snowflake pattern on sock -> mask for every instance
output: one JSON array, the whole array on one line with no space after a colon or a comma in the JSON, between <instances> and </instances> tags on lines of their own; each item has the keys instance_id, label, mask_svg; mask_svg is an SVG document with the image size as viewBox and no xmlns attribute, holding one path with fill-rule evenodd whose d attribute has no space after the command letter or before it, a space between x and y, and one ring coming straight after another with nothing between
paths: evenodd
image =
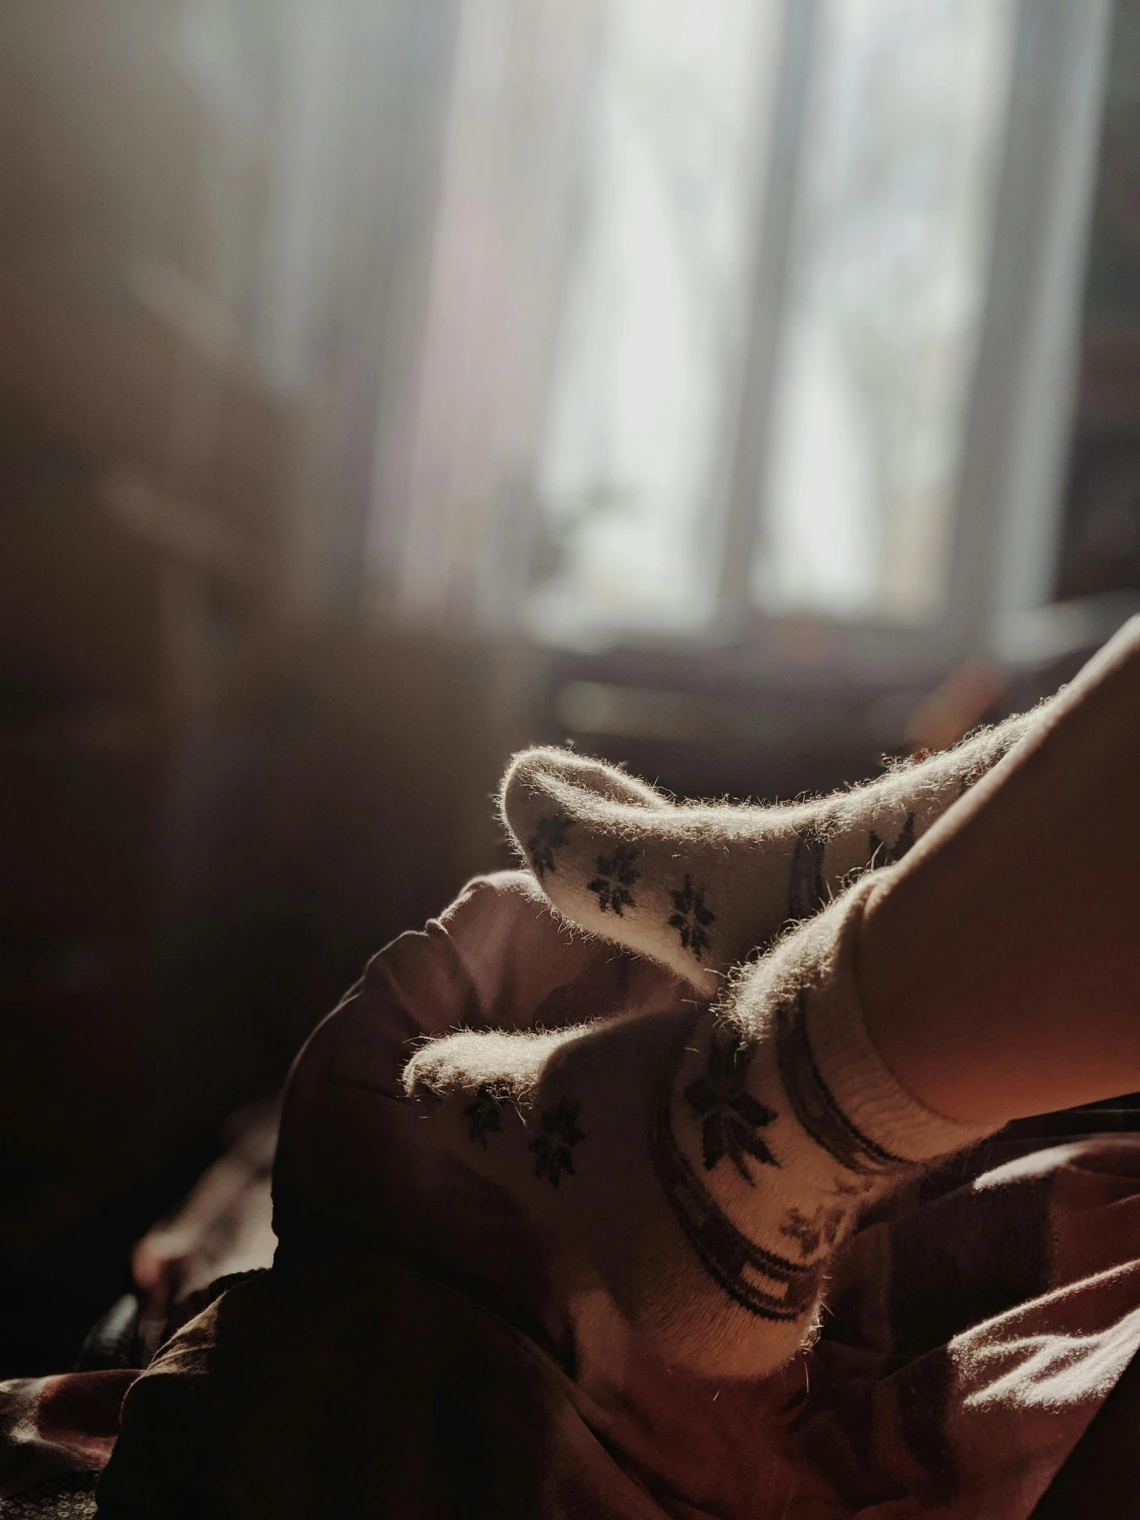
<instances>
[{"instance_id":1,"label":"snowflake pattern on sock","mask_svg":"<svg viewBox=\"0 0 1140 1520\"><path fill-rule=\"evenodd\" d=\"M727 1156L741 1177L752 1187L756 1184L745 1163L746 1154L764 1165L780 1166L758 1131L776 1120L777 1114L745 1090L750 1054L733 1041L713 1037L705 1074L685 1087L684 1096L701 1125L702 1161L708 1172Z\"/></svg>"},{"instance_id":2,"label":"snowflake pattern on sock","mask_svg":"<svg viewBox=\"0 0 1140 1520\"><path fill-rule=\"evenodd\" d=\"M829 1190L832 1196L839 1197L859 1197L873 1190L875 1185L874 1180L868 1177L862 1177L847 1183L838 1178L834 1180Z\"/></svg>"},{"instance_id":3,"label":"snowflake pattern on sock","mask_svg":"<svg viewBox=\"0 0 1140 1520\"><path fill-rule=\"evenodd\" d=\"M540 1179L546 1178L556 1190L563 1175L574 1175L573 1148L587 1137L577 1124L580 1108L580 1103L562 1098L556 1107L541 1116L540 1122L544 1133L529 1143L528 1148L536 1157L535 1176Z\"/></svg>"},{"instance_id":4,"label":"snowflake pattern on sock","mask_svg":"<svg viewBox=\"0 0 1140 1520\"><path fill-rule=\"evenodd\" d=\"M527 839L525 846L526 852L537 877L542 883L547 872L554 872L556 868L555 859L557 852L566 846L572 821L567 815L560 813L539 819L534 834Z\"/></svg>"},{"instance_id":5,"label":"snowflake pattern on sock","mask_svg":"<svg viewBox=\"0 0 1140 1520\"><path fill-rule=\"evenodd\" d=\"M706 927L715 921L715 914L705 905L704 888L695 886L691 876L686 874L682 887L670 893L676 910L668 920L668 925L678 930L682 947L690 952L698 962L711 943Z\"/></svg>"},{"instance_id":6,"label":"snowflake pattern on sock","mask_svg":"<svg viewBox=\"0 0 1140 1520\"><path fill-rule=\"evenodd\" d=\"M824 1268L822 1262L798 1262L778 1255L745 1236L708 1191L679 1145L672 1128L672 1092L677 1073L692 1034L691 1026L681 1037L659 1083L650 1134L654 1169L675 1216L707 1272L735 1302L752 1314L775 1322L791 1323L809 1313L818 1296Z\"/></svg>"},{"instance_id":7,"label":"snowflake pattern on sock","mask_svg":"<svg viewBox=\"0 0 1140 1520\"><path fill-rule=\"evenodd\" d=\"M623 908L637 906L630 888L640 878L641 874L633 865L639 853L619 844L611 856L599 855L596 861L597 876L587 884L587 889L598 895L600 911L610 910L619 917L623 916Z\"/></svg>"},{"instance_id":8,"label":"snowflake pattern on sock","mask_svg":"<svg viewBox=\"0 0 1140 1520\"><path fill-rule=\"evenodd\" d=\"M468 1139L486 1149L488 1134L501 1132L502 1125L501 1116L506 1100L496 1095L486 1082L477 1087L473 1100L464 1108L463 1113L468 1122Z\"/></svg>"},{"instance_id":9,"label":"snowflake pattern on sock","mask_svg":"<svg viewBox=\"0 0 1140 1520\"><path fill-rule=\"evenodd\" d=\"M820 1204L808 1215L795 1207L791 1208L780 1226L780 1233L796 1242L802 1258L806 1260L819 1252L821 1246L833 1247L846 1217L846 1212L842 1207Z\"/></svg>"}]
</instances>

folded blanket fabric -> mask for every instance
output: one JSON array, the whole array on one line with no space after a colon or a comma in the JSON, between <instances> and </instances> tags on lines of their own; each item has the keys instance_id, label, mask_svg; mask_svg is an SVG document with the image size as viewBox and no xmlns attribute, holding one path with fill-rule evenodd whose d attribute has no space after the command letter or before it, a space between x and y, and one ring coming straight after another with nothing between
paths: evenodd
<instances>
[{"instance_id":1,"label":"folded blanket fabric","mask_svg":"<svg viewBox=\"0 0 1140 1520\"><path fill-rule=\"evenodd\" d=\"M121 1401L137 1374L136 1370L116 1368L43 1377L11 1379L0 1383L0 1517L44 1516L44 1520L77 1520L95 1513L95 1483L116 1442Z\"/></svg>"},{"instance_id":2,"label":"folded blanket fabric","mask_svg":"<svg viewBox=\"0 0 1140 1520\"><path fill-rule=\"evenodd\" d=\"M287 1091L274 1187L280 1252L273 1270L233 1287L170 1342L126 1397L122 1434L99 1493L106 1516L346 1516L673 1517L952 1517L1005 1520L1027 1517L1140 1344L1140 1143L1126 1139L1078 1140L1044 1150L996 1137L878 1206L834 1260L821 1336L813 1348L765 1379L713 1379L667 1368L626 1323L599 1283L585 1292L556 1241L502 1190L421 1143L419 1112L403 1098L399 1075L417 1040L457 1028L554 1028L592 1016L669 1008L682 993L665 970L573 934L553 918L528 877L513 873L475 881L440 920L391 944L301 1053Z\"/></svg>"}]
</instances>

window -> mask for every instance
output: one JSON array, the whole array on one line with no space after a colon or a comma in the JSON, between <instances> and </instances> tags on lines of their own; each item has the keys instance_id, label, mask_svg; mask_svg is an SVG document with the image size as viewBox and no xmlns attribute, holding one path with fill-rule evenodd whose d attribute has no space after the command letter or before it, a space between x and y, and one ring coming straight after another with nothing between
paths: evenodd
<instances>
[{"instance_id":1,"label":"window","mask_svg":"<svg viewBox=\"0 0 1140 1520\"><path fill-rule=\"evenodd\" d=\"M461 11L439 212L408 401L379 466L373 572L405 616L492 621L571 648L626 641L744 641L791 615L835 624L863 664L920 649L938 661L988 649L1009 616L1047 600L1108 20L1108 0L601 0L568 9L549 0L501 0Z\"/></svg>"},{"instance_id":2,"label":"window","mask_svg":"<svg viewBox=\"0 0 1140 1520\"><path fill-rule=\"evenodd\" d=\"M720 485L718 447L733 424L734 376L744 356L755 237L779 38L778 7L743 0L612 0L599 53L593 118L584 171L582 225L574 247L549 392L549 412L539 470L538 499L556 555L557 570L534 592L529 610L533 623L548 631L593 621L680 631L706 625L714 613L719 580L720 525L709 503Z\"/></svg>"},{"instance_id":3,"label":"window","mask_svg":"<svg viewBox=\"0 0 1140 1520\"><path fill-rule=\"evenodd\" d=\"M928 621L942 609L947 589L950 527L971 376L981 327L1009 88L1014 0L830 0L820 10L814 66L805 117L781 348L773 403L772 444L758 502L761 522L751 574L752 595L762 608L913 622Z\"/></svg>"}]
</instances>

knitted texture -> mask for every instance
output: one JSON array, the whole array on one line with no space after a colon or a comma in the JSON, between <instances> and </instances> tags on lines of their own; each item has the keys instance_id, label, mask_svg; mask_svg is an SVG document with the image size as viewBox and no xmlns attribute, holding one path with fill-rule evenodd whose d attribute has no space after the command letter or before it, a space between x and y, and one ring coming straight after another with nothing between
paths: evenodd
<instances>
[{"instance_id":1,"label":"knitted texture","mask_svg":"<svg viewBox=\"0 0 1140 1520\"><path fill-rule=\"evenodd\" d=\"M719 974L775 939L787 923L811 917L862 873L899 860L959 796L1005 755L1046 709L980 732L952 750L891 770L874 782L815 801L779 806L674 803L654 788L609 765L557 748L535 748L517 755L506 775L501 792L501 812L514 841L555 908L591 933L614 940L668 967L709 997L719 987Z\"/></svg>"},{"instance_id":2,"label":"knitted texture","mask_svg":"<svg viewBox=\"0 0 1140 1520\"><path fill-rule=\"evenodd\" d=\"M719 1012L694 1004L545 1035L459 1032L421 1047L404 1070L405 1091L424 1106L424 1140L447 1149L506 1190L562 1241L577 1289L603 1288L671 1363L727 1375L760 1376L787 1361L808 1338L817 1315L830 1258L864 1206L923 1164L987 1133L934 1114L903 1089L880 1059L866 1031L858 997L855 958L858 928L870 881L864 881L736 977Z\"/></svg>"}]
</instances>

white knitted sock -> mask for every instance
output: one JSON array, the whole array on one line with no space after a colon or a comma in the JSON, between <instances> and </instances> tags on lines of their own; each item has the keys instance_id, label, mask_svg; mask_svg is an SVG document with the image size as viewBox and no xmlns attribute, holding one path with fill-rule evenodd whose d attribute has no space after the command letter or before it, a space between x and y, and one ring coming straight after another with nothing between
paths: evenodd
<instances>
[{"instance_id":1,"label":"white knitted sock","mask_svg":"<svg viewBox=\"0 0 1140 1520\"><path fill-rule=\"evenodd\" d=\"M850 1230L860 1208L919 1167L988 1133L936 1115L904 1090L882 1062L866 1031L857 990L854 952L868 881L862 882L738 976L719 1014L694 1005L542 1035L459 1032L420 1048L405 1070L407 1094L424 1102L424 1138L451 1151L510 1192L561 1238L585 1285L600 1283L670 1362L724 1375L757 1376L778 1367L802 1345L815 1320L831 1254Z\"/></svg>"},{"instance_id":2,"label":"white knitted sock","mask_svg":"<svg viewBox=\"0 0 1140 1520\"><path fill-rule=\"evenodd\" d=\"M554 907L590 932L614 940L657 961L711 996L723 971L774 940L787 923L810 917L862 872L898 861L961 793L1003 757L1045 709L979 733L952 750L892 770L874 782L810 802L775 806L676 803L615 767L561 749L535 748L517 755L506 775L501 794L502 817Z\"/></svg>"}]
</instances>

